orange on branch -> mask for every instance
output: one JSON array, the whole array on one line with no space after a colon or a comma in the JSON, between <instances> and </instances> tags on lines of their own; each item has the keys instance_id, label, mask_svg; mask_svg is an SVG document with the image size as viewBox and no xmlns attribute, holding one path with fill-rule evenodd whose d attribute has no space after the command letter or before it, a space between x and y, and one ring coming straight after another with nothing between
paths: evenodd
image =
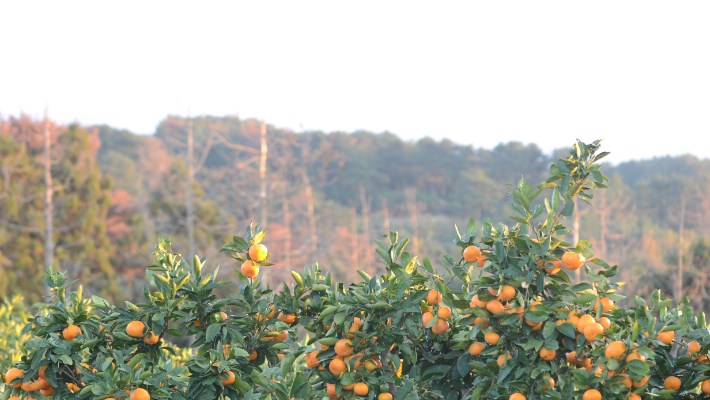
<instances>
[{"instance_id":1,"label":"orange on branch","mask_svg":"<svg viewBox=\"0 0 710 400\"><path fill-rule=\"evenodd\" d=\"M463 251L463 256L466 261L470 263L473 263L479 261L482 255L481 249L475 246L467 246Z\"/></svg>"},{"instance_id":2,"label":"orange on branch","mask_svg":"<svg viewBox=\"0 0 710 400\"><path fill-rule=\"evenodd\" d=\"M249 252L249 257L253 260L257 262L259 262L265 260L268 254L266 246L262 244L255 244L250 247Z\"/></svg>"},{"instance_id":3,"label":"orange on branch","mask_svg":"<svg viewBox=\"0 0 710 400\"><path fill-rule=\"evenodd\" d=\"M251 260L247 260L242 264L241 268L241 272L245 277L254 279L259 273L259 266L255 265Z\"/></svg>"},{"instance_id":4,"label":"orange on branch","mask_svg":"<svg viewBox=\"0 0 710 400\"><path fill-rule=\"evenodd\" d=\"M427 302L431 304L438 304L443 301L443 294L436 290L430 290L427 295L426 298Z\"/></svg>"},{"instance_id":5,"label":"orange on branch","mask_svg":"<svg viewBox=\"0 0 710 400\"><path fill-rule=\"evenodd\" d=\"M585 261L585 257L578 253L569 251L565 253L562 257L562 266L569 270L577 270L583 265Z\"/></svg>"},{"instance_id":6,"label":"orange on branch","mask_svg":"<svg viewBox=\"0 0 710 400\"><path fill-rule=\"evenodd\" d=\"M143 336L143 330L145 329L145 325L143 322L139 321L132 321L127 325L126 329L126 333L130 336L136 338L142 338Z\"/></svg>"},{"instance_id":7,"label":"orange on branch","mask_svg":"<svg viewBox=\"0 0 710 400\"><path fill-rule=\"evenodd\" d=\"M79 327L75 325L69 325L63 330L62 334L65 340L69 341L73 341L81 332Z\"/></svg>"}]
</instances>

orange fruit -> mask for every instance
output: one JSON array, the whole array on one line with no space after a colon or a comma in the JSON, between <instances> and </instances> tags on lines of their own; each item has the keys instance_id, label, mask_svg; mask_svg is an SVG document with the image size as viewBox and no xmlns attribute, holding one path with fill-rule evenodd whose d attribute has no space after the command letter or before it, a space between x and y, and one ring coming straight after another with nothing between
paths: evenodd
<instances>
[{"instance_id":1,"label":"orange fruit","mask_svg":"<svg viewBox=\"0 0 710 400\"><path fill-rule=\"evenodd\" d=\"M340 339L335 345L334 349L336 354L339 356L343 357L351 355L353 351L353 344L351 340L345 339Z\"/></svg>"},{"instance_id":2,"label":"orange fruit","mask_svg":"<svg viewBox=\"0 0 710 400\"><path fill-rule=\"evenodd\" d=\"M436 290L430 290L427 295L426 298L427 302L431 304L439 304L442 300L443 302L443 297L442 293L441 293Z\"/></svg>"},{"instance_id":3,"label":"orange fruit","mask_svg":"<svg viewBox=\"0 0 710 400\"><path fill-rule=\"evenodd\" d=\"M155 335L153 331L149 331L144 338L145 343L146 343L150 345L154 345L154 344L158 343L159 339L160 339L158 335Z\"/></svg>"},{"instance_id":4,"label":"orange fruit","mask_svg":"<svg viewBox=\"0 0 710 400\"><path fill-rule=\"evenodd\" d=\"M40 389L40 393L45 396L52 396L54 392L54 387L51 387L51 386L47 389Z\"/></svg>"},{"instance_id":5,"label":"orange fruit","mask_svg":"<svg viewBox=\"0 0 710 400\"><path fill-rule=\"evenodd\" d=\"M46 364L45 366L40 367L40 369L38 371L38 376L43 379L46 379L45 372L47 368Z\"/></svg>"},{"instance_id":6,"label":"orange fruit","mask_svg":"<svg viewBox=\"0 0 710 400\"><path fill-rule=\"evenodd\" d=\"M354 388L355 384L353 383L354 384L347 385L343 385L343 390L345 390L352 391Z\"/></svg>"},{"instance_id":7,"label":"orange fruit","mask_svg":"<svg viewBox=\"0 0 710 400\"><path fill-rule=\"evenodd\" d=\"M569 352L565 353L566 359L567 362L571 364L578 364L579 362L579 361L576 357L576 352L574 351Z\"/></svg>"},{"instance_id":8,"label":"orange fruit","mask_svg":"<svg viewBox=\"0 0 710 400\"><path fill-rule=\"evenodd\" d=\"M483 251L480 258L479 259L478 263L475 265L479 268L484 268L485 264L486 260L487 262L487 258L486 256L491 252L487 251Z\"/></svg>"},{"instance_id":9,"label":"orange fruit","mask_svg":"<svg viewBox=\"0 0 710 400\"><path fill-rule=\"evenodd\" d=\"M506 354L502 354L498 357L497 362L497 363L501 368L505 363L506 361L511 359L510 353L508 351Z\"/></svg>"},{"instance_id":10,"label":"orange fruit","mask_svg":"<svg viewBox=\"0 0 710 400\"><path fill-rule=\"evenodd\" d=\"M555 381L550 377L546 377L542 379L544 380L542 387L545 391L546 390L554 389L555 383Z\"/></svg>"},{"instance_id":11,"label":"orange fruit","mask_svg":"<svg viewBox=\"0 0 710 400\"><path fill-rule=\"evenodd\" d=\"M336 359L331 360L328 367L330 372L335 375L339 375L346 371L347 371L347 367L344 361L336 358Z\"/></svg>"},{"instance_id":12,"label":"orange fruit","mask_svg":"<svg viewBox=\"0 0 710 400\"><path fill-rule=\"evenodd\" d=\"M389 393L385 392L378 394L377 400L393 400L393 396Z\"/></svg>"},{"instance_id":13,"label":"orange fruit","mask_svg":"<svg viewBox=\"0 0 710 400\"><path fill-rule=\"evenodd\" d=\"M549 274L555 274L559 272L562 268L562 264L560 261L556 260L547 260L547 264L545 264L546 266L550 264L554 265L554 267L550 268L545 268L545 272Z\"/></svg>"},{"instance_id":14,"label":"orange fruit","mask_svg":"<svg viewBox=\"0 0 710 400\"><path fill-rule=\"evenodd\" d=\"M41 390L47 390L53 387L51 385L47 380L39 378L41 379L37 379L38 388Z\"/></svg>"},{"instance_id":15,"label":"orange fruit","mask_svg":"<svg viewBox=\"0 0 710 400\"><path fill-rule=\"evenodd\" d=\"M376 369L377 367L377 365L373 362L374 361L368 360L363 364L367 371L372 371Z\"/></svg>"},{"instance_id":16,"label":"orange fruit","mask_svg":"<svg viewBox=\"0 0 710 400\"><path fill-rule=\"evenodd\" d=\"M227 319L228 317L226 313L224 312L220 312L221 320L222 321L228 320Z\"/></svg>"},{"instance_id":17,"label":"orange fruit","mask_svg":"<svg viewBox=\"0 0 710 400\"><path fill-rule=\"evenodd\" d=\"M479 300L478 295L474 295L471 299L470 303L470 307L472 308L475 307L482 308L486 308L487 303L488 302Z\"/></svg>"},{"instance_id":18,"label":"orange fruit","mask_svg":"<svg viewBox=\"0 0 710 400\"><path fill-rule=\"evenodd\" d=\"M248 357L249 361L253 361L257 359L258 357L258 353L256 351L252 351L249 355Z\"/></svg>"},{"instance_id":19,"label":"orange fruit","mask_svg":"<svg viewBox=\"0 0 710 400\"><path fill-rule=\"evenodd\" d=\"M463 251L463 256L466 261L470 263L473 263L479 261L482 255L481 249L475 246L467 246Z\"/></svg>"},{"instance_id":20,"label":"orange fruit","mask_svg":"<svg viewBox=\"0 0 710 400\"><path fill-rule=\"evenodd\" d=\"M336 385L331 383L328 383L326 384L327 388L327 394L329 398L333 399L337 399L338 397L336 391Z\"/></svg>"},{"instance_id":21,"label":"orange fruit","mask_svg":"<svg viewBox=\"0 0 710 400\"><path fill-rule=\"evenodd\" d=\"M621 341L616 340L608 344L605 350L605 357L609 358L613 358L619 361L626 349L626 345Z\"/></svg>"},{"instance_id":22,"label":"orange fruit","mask_svg":"<svg viewBox=\"0 0 710 400\"><path fill-rule=\"evenodd\" d=\"M501 294L500 292L499 299L502 301L509 301L514 298L516 294L516 290L512 286L506 285L501 290Z\"/></svg>"},{"instance_id":23,"label":"orange fruit","mask_svg":"<svg viewBox=\"0 0 710 400\"><path fill-rule=\"evenodd\" d=\"M584 392L582 400L599 400L603 399L601 394L598 390L594 389L588 389L588 390Z\"/></svg>"},{"instance_id":24,"label":"orange fruit","mask_svg":"<svg viewBox=\"0 0 710 400\"><path fill-rule=\"evenodd\" d=\"M38 383L35 381L29 381L27 382L23 382L21 385L22 390L29 392L35 391L39 389Z\"/></svg>"},{"instance_id":25,"label":"orange fruit","mask_svg":"<svg viewBox=\"0 0 710 400\"><path fill-rule=\"evenodd\" d=\"M637 360L644 361L646 360L646 357L635 352L631 352L626 358L626 361L627 363L633 360Z\"/></svg>"},{"instance_id":26,"label":"orange fruit","mask_svg":"<svg viewBox=\"0 0 710 400\"><path fill-rule=\"evenodd\" d=\"M539 353L541 358L546 361L550 361L554 359L556 356L556 351L554 350L547 350L546 348L542 347Z\"/></svg>"},{"instance_id":27,"label":"orange fruit","mask_svg":"<svg viewBox=\"0 0 710 400\"><path fill-rule=\"evenodd\" d=\"M584 333L584 330L588 325L596 322L594 318L590 315L584 315L580 317L578 322L576 326L577 330L581 333Z\"/></svg>"},{"instance_id":28,"label":"orange fruit","mask_svg":"<svg viewBox=\"0 0 710 400\"><path fill-rule=\"evenodd\" d=\"M265 260L268 254L266 246L262 244L255 244L250 247L249 252L249 257L253 260L257 262Z\"/></svg>"},{"instance_id":29,"label":"orange fruit","mask_svg":"<svg viewBox=\"0 0 710 400\"><path fill-rule=\"evenodd\" d=\"M126 333L130 336L135 338L139 338L143 337L143 331L145 328L145 324L140 321L132 321L127 325L126 329Z\"/></svg>"},{"instance_id":30,"label":"orange fruit","mask_svg":"<svg viewBox=\"0 0 710 400\"><path fill-rule=\"evenodd\" d=\"M632 393L628 395L627 400L642 400L642 399L639 394L634 393Z\"/></svg>"},{"instance_id":31,"label":"orange fruit","mask_svg":"<svg viewBox=\"0 0 710 400\"><path fill-rule=\"evenodd\" d=\"M709 362L707 355L700 354L696 359L696 363L701 364L708 364Z\"/></svg>"},{"instance_id":32,"label":"orange fruit","mask_svg":"<svg viewBox=\"0 0 710 400\"><path fill-rule=\"evenodd\" d=\"M566 252L562 257L562 265L566 268L570 270L577 270L583 265L585 261L585 257L580 254L573 252Z\"/></svg>"},{"instance_id":33,"label":"orange fruit","mask_svg":"<svg viewBox=\"0 0 710 400\"><path fill-rule=\"evenodd\" d=\"M701 347L701 345L696 341L690 341L687 346L688 352L691 356L692 355L697 352L700 351Z\"/></svg>"},{"instance_id":34,"label":"orange fruit","mask_svg":"<svg viewBox=\"0 0 710 400\"><path fill-rule=\"evenodd\" d=\"M604 331L604 329L601 325L601 324L595 322L590 324L584 329L584 335L586 339L590 342L592 342L596 341L596 336L601 335L603 335Z\"/></svg>"},{"instance_id":35,"label":"orange fruit","mask_svg":"<svg viewBox=\"0 0 710 400\"><path fill-rule=\"evenodd\" d=\"M509 398L509 400L526 400L526 397L520 393L513 393Z\"/></svg>"},{"instance_id":36,"label":"orange fruit","mask_svg":"<svg viewBox=\"0 0 710 400\"><path fill-rule=\"evenodd\" d=\"M279 319L285 323L291 325L289 324L293 324L295 322L296 318L295 314L294 314L288 313L290 314L282 314L277 318Z\"/></svg>"},{"instance_id":37,"label":"orange fruit","mask_svg":"<svg viewBox=\"0 0 710 400\"><path fill-rule=\"evenodd\" d=\"M437 315L439 318L448 319L451 317L451 310L449 307L445 306L441 307L440 307L437 312Z\"/></svg>"},{"instance_id":38,"label":"orange fruit","mask_svg":"<svg viewBox=\"0 0 710 400\"><path fill-rule=\"evenodd\" d=\"M142 388L138 388L131 392L130 395L130 400L150 400L150 396L148 392L144 389Z\"/></svg>"},{"instance_id":39,"label":"orange fruit","mask_svg":"<svg viewBox=\"0 0 710 400\"><path fill-rule=\"evenodd\" d=\"M222 382L223 385L228 385L234 383L236 378L234 373L233 372L228 370L229 371L226 371L229 376L228 378L224 378Z\"/></svg>"},{"instance_id":40,"label":"orange fruit","mask_svg":"<svg viewBox=\"0 0 710 400\"><path fill-rule=\"evenodd\" d=\"M72 341L74 340L76 336L80 334L81 332L78 326L74 325L70 325L64 329L62 333L65 340Z\"/></svg>"},{"instance_id":41,"label":"orange fruit","mask_svg":"<svg viewBox=\"0 0 710 400\"><path fill-rule=\"evenodd\" d=\"M614 306L614 302L611 300L607 298L600 298L602 299L597 299L594 306L594 311L596 312L599 304L601 301L603 312L610 312Z\"/></svg>"},{"instance_id":42,"label":"orange fruit","mask_svg":"<svg viewBox=\"0 0 710 400\"><path fill-rule=\"evenodd\" d=\"M422 314L422 323L424 327L426 327L433 317L433 314L429 312L426 312Z\"/></svg>"},{"instance_id":43,"label":"orange fruit","mask_svg":"<svg viewBox=\"0 0 710 400\"><path fill-rule=\"evenodd\" d=\"M642 380L638 382L634 382L633 385L635 387L641 387L646 385L649 379L649 378L647 375L645 378L644 376Z\"/></svg>"},{"instance_id":44,"label":"orange fruit","mask_svg":"<svg viewBox=\"0 0 710 400\"><path fill-rule=\"evenodd\" d=\"M356 383L354 388L353 390L356 395L362 396L366 396L369 392L369 388L365 383L359 382L361 383Z\"/></svg>"},{"instance_id":45,"label":"orange fruit","mask_svg":"<svg viewBox=\"0 0 710 400\"><path fill-rule=\"evenodd\" d=\"M438 334L443 334L448 331L449 327L449 322L443 319L439 319L432 328L431 328L433 333Z\"/></svg>"},{"instance_id":46,"label":"orange fruit","mask_svg":"<svg viewBox=\"0 0 710 400\"><path fill-rule=\"evenodd\" d=\"M668 376L664 381L664 388L667 390L671 390L676 391L680 389L681 385L681 381L679 378L672 376Z\"/></svg>"},{"instance_id":47,"label":"orange fruit","mask_svg":"<svg viewBox=\"0 0 710 400\"><path fill-rule=\"evenodd\" d=\"M480 317L478 317L474 319L474 321L469 325L474 326L478 324L483 323L482 329L488 328L490 325L487 319Z\"/></svg>"},{"instance_id":48,"label":"orange fruit","mask_svg":"<svg viewBox=\"0 0 710 400\"><path fill-rule=\"evenodd\" d=\"M5 375L5 381L10 387L15 388L20 388L22 384L21 382L16 384L10 385L8 384L12 381L17 378L24 377L24 372L21 370L16 368L12 368L7 371Z\"/></svg>"},{"instance_id":49,"label":"orange fruit","mask_svg":"<svg viewBox=\"0 0 710 400\"><path fill-rule=\"evenodd\" d=\"M282 353L278 353L278 356L277 354L279 361L284 360L282 359L286 356Z\"/></svg>"},{"instance_id":50,"label":"orange fruit","mask_svg":"<svg viewBox=\"0 0 710 400\"><path fill-rule=\"evenodd\" d=\"M499 341L500 337L497 333L493 332L489 332L485 334L484 339L485 342L491 345L496 345Z\"/></svg>"},{"instance_id":51,"label":"orange fruit","mask_svg":"<svg viewBox=\"0 0 710 400\"><path fill-rule=\"evenodd\" d=\"M671 344L672 343L674 339L675 333L674 331L669 331L665 332L660 332L658 335L657 340L667 345Z\"/></svg>"},{"instance_id":52,"label":"orange fruit","mask_svg":"<svg viewBox=\"0 0 710 400\"><path fill-rule=\"evenodd\" d=\"M534 331L537 331L541 329L543 325L543 322L540 322L538 323L532 327L533 332Z\"/></svg>"},{"instance_id":53,"label":"orange fruit","mask_svg":"<svg viewBox=\"0 0 710 400\"><path fill-rule=\"evenodd\" d=\"M618 382L621 383L625 385L627 389L631 388L633 383L631 379L628 375L621 373L623 374L619 374L620 377L622 377L626 378L620 381Z\"/></svg>"},{"instance_id":54,"label":"orange fruit","mask_svg":"<svg viewBox=\"0 0 710 400\"><path fill-rule=\"evenodd\" d=\"M505 308L500 301L496 300L492 300L492 301L487 302L486 309L493 314L497 314L500 313L505 312Z\"/></svg>"},{"instance_id":55,"label":"orange fruit","mask_svg":"<svg viewBox=\"0 0 710 400\"><path fill-rule=\"evenodd\" d=\"M255 278L259 273L259 266L255 265L251 260L247 260L242 264L241 268L241 272L245 277L250 278Z\"/></svg>"},{"instance_id":56,"label":"orange fruit","mask_svg":"<svg viewBox=\"0 0 710 400\"><path fill-rule=\"evenodd\" d=\"M701 389L703 393L708 394L710 394L710 380L704 380L701 385Z\"/></svg>"},{"instance_id":57,"label":"orange fruit","mask_svg":"<svg viewBox=\"0 0 710 400\"><path fill-rule=\"evenodd\" d=\"M596 321L600 323L604 329L607 329L611 327L611 322L608 317L603 317L596 320Z\"/></svg>"},{"instance_id":58,"label":"orange fruit","mask_svg":"<svg viewBox=\"0 0 710 400\"><path fill-rule=\"evenodd\" d=\"M477 342L470 345L469 350L470 355L474 356L478 356L485 347L485 345Z\"/></svg>"}]
</instances>

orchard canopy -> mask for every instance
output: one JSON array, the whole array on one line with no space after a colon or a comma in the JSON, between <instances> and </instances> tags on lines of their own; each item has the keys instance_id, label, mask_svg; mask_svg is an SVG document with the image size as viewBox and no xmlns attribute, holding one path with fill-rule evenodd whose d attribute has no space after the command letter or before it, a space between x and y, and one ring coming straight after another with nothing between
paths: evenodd
<instances>
[{"instance_id":1,"label":"orchard canopy","mask_svg":"<svg viewBox=\"0 0 710 400\"><path fill-rule=\"evenodd\" d=\"M14 336L27 335L13 363L4 373L3 399L214 399L488 399L581 399L710 399L709 333L703 312L694 314L686 299L663 298L657 290L648 300L633 296L633 308L618 308L620 283L613 281L619 267L594 257L590 241L566 242L570 232L563 222L575 212L575 198L592 203L594 190L606 188L600 161L609 153L599 152L601 140L588 144L576 142L567 157L550 166L550 178L535 187L524 180L510 187L514 226L470 219L464 232L457 228L454 242L460 251L433 261L406 252L408 240L391 231L377 242L376 251L385 267L384 274L372 277L360 270L361 282L345 286L315 264L292 274L293 280L273 289L262 281L264 269L270 268L267 232L249 225L245 237L236 236L221 248L233 256L239 281L228 298L218 298L214 290L232 282L216 280L217 270L207 260L173 253L170 240L161 238L154 252L155 262L148 269L143 303L114 305L99 297L83 298L80 288L72 293L64 274L47 269L44 280L53 292L48 304ZM165 340L164 336L190 337L190 348L178 348ZM587 273L582 282L573 282L567 272L581 268Z\"/></svg>"}]
</instances>

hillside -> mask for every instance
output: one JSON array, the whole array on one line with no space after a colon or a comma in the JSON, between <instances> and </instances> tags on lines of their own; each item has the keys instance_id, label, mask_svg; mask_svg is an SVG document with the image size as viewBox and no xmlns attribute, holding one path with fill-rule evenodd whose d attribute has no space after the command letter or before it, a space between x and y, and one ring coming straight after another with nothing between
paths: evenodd
<instances>
[{"instance_id":1,"label":"hillside","mask_svg":"<svg viewBox=\"0 0 710 400\"><path fill-rule=\"evenodd\" d=\"M277 265L265 273L271 283L287 277L292 268L318 261L336 271L340 280L356 279L354 267L375 271L374 239L390 229L413 239L411 252L438 261L438 255L453 252L454 224L463 225L469 216L507 222L512 212L503 182L516 183L522 178L535 185L545 179L554 160L565 156L561 150L547 155L536 146L510 142L486 149L433 140L403 141L392 133L293 132L268 126L265 137L267 147L263 193L260 175L261 137L259 122L231 117L202 117L192 120L194 135L194 245L196 252L223 266L219 273L232 278L234 263L218 253L220 246L252 221L264 224L270 233L269 248ZM175 250L188 254L186 190L188 120L171 116L161 122L152 136L142 136L108 127L58 127L57 156L62 159L52 171L58 175L95 169L108 200L91 214L95 225L64 241L58 232L58 244L79 242L83 245L63 248L56 256L64 269L96 275L110 267L105 283L118 290L103 295L131 298L142 291L143 266L148 265L157 235L173 238ZM684 201L684 287L698 303L710 302L705 278L710 262L709 196L710 161L684 156L629 162L604 168L611 180L609 189L597 192L593 207L580 204L580 231L582 237L592 237L596 254L627 267L621 278L642 295L655 286L671 292L677 267L681 206ZM24 163L40 156L37 138L40 122L23 117L3 120L0 147L11 181L22 178L27 186L6 192L0 203L4 225L0 228L0 269L15 283L41 269L42 235L29 232L17 236L17 224L41 225L42 202L40 198L26 204L20 214L17 199L42 190L41 179L31 180L26 170L11 165L24 143L37 150ZM58 194L60 201L72 204L87 194L78 187L72 193ZM18 290L12 284L0 285L0 295L9 295ZM77 150L85 160L65 150L84 142L86 150ZM103 232L106 241L98 243L94 232ZM21 254L20 246L31 246L31 254ZM102 259L103 270L95 268L98 253ZM33 221L19 221L24 212Z\"/></svg>"}]
</instances>

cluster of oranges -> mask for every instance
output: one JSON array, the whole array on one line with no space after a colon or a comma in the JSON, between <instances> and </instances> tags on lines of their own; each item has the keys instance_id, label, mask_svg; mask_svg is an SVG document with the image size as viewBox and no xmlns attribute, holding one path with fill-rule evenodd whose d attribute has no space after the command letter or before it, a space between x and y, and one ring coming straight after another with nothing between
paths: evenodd
<instances>
[{"instance_id":1,"label":"cluster of oranges","mask_svg":"<svg viewBox=\"0 0 710 400\"><path fill-rule=\"evenodd\" d=\"M268 254L267 247L260 243L250 246L248 253L249 259L242 264L241 268L241 272L245 277L250 278L255 278L259 273L259 266L254 263L263 261L267 258Z\"/></svg>"},{"instance_id":2,"label":"cluster of oranges","mask_svg":"<svg viewBox=\"0 0 710 400\"><path fill-rule=\"evenodd\" d=\"M126 334L134 338L143 339L147 344L152 345L158 343L160 339L158 335L154 334L152 330L147 332L144 336L143 332L145 329L145 324L140 321L131 321L126 328Z\"/></svg>"},{"instance_id":3,"label":"cluster of oranges","mask_svg":"<svg viewBox=\"0 0 710 400\"><path fill-rule=\"evenodd\" d=\"M433 333L439 335L446 333L450 329L449 319L451 318L452 314L451 308L443 304L443 297L442 293L436 290L430 290L427 294L426 298L428 311L422 314L422 322L424 327L426 327L434 317L433 311L433 306L437 306L436 311L436 315L438 319L431 328Z\"/></svg>"},{"instance_id":4,"label":"cluster of oranges","mask_svg":"<svg viewBox=\"0 0 710 400\"><path fill-rule=\"evenodd\" d=\"M305 359L307 368L312 369L327 370L335 376L340 377L344 372L348 371L350 364L354 370L361 367L370 372L382 367L382 364L378 356L374 355L369 357L360 352L353 354L355 346L351 339L355 339L353 332L357 332L364 323L364 320L358 317L354 317L353 322L346 338L338 340L333 347L335 354L327 363L318 358L321 351L327 350L331 347L320 343L321 350L314 350L306 354ZM359 396L367 396L370 392L368 385L363 382L356 382L341 386L343 390L350 391ZM336 384L327 382L326 387L328 397L332 399L338 399L336 388ZM385 392L381 392L377 397L378 400L392 400L392 394ZM401 375L401 363L397 376ZM330 330L331 326L325 326L326 330ZM362 340L361 344L366 343ZM376 341L376 337L372 338Z\"/></svg>"}]
</instances>

